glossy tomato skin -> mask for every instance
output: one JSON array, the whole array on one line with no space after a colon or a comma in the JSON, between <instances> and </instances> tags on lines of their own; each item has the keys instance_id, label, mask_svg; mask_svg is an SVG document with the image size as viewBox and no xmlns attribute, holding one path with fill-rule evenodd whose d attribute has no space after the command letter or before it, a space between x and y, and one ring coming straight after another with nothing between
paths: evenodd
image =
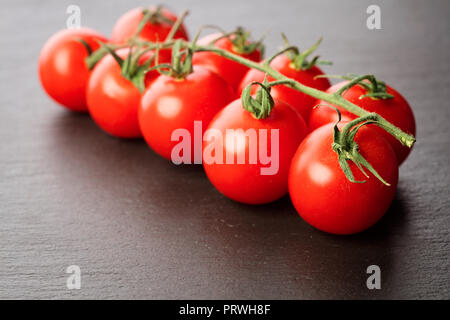
<instances>
[{"instance_id":1,"label":"glossy tomato skin","mask_svg":"<svg viewBox=\"0 0 450 320\"><path fill-rule=\"evenodd\" d=\"M142 12L144 8L136 8L127 12L119 18L113 28L111 39L112 43L124 43L134 35L143 16ZM172 27L172 24L165 22L155 24L151 23L147 23L143 28L139 35L139 39L155 42L159 41L160 42L164 41L167 37ZM183 23L175 34L174 39L183 39L188 40L188 35ZM177 16L163 7L162 12L163 16L174 22L177 20ZM156 6L150 6L149 10L155 10Z\"/></svg>"},{"instance_id":2,"label":"glossy tomato skin","mask_svg":"<svg viewBox=\"0 0 450 320\"><path fill-rule=\"evenodd\" d=\"M196 52L193 57L193 65L201 65L206 67L220 75L228 82L235 91L238 89L239 84L243 77L249 69L248 67L239 63L230 60L211 52ZM227 38L223 38L216 41L213 45L219 48L230 52L256 62L261 61L261 52L257 49L249 54L242 54L238 52L231 41ZM208 45L213 41L222 35L217 33L202 37L198 42L199 45Z\"/></svg>"},{"instance_id":3,"label":"glossy tomato skin","mask_svg":"<svg viewBox=\"0 0 450 320\"><path fill-rule=\"evenodd\" d=\"M275 99L275 104L268 118L262 119L257 119L250 113L243 109L241 100L237 99L221 110L211 122L208 130L219 130L224 138L222 150L224 156L222 163L215 163L205 159L206 149L211 147L210 143L214 143L213 139L207 139L203 145L203 163L206 174L213 185L223 194L232 200L248 204L260 204L269 203L278 199L285 195L288 190L288 173L291 160L298 146L307 133L306 123L296 110L282 101ZM279 138L278 163L278 168L274 174L266 175L261 175L261 168L267 168L271 164L261 164L259 155L257 163L249 161L250 140L241 135L242 139L238 138L237 147L233 148L234 140L227 138L226 129L242 129L244 133L249 129L254 129L259 136L259 129L267 129L267 146L268 154L274 154L271 148L272 138L271 129L278 129ZM238 164L237 159L244 153L245 160L243 164ZM235 159L234 163L230 163L226 159L227 153ZM261 143L258 138L258 153L261 148Z\"/></svg>"},{"instance_id":4,"label":"glossy tomato skin","mask_svg":"<svg viewBox=\"0 0 450 320\"><path fill-rule=\"evenodd\" d=\"M215 114L232 99L232 90L224 79L208 69L195 65L193 72L183 79L176 79L169 76L162 75L157 78L144 93L139 110L139 123L145 140L154 151L170 161L172 150L180 141L171 141L172 133L177 129L185 129L189 131L191 138L191 150L194 150L194 121L202 121L202 134ZM194 159L194 152L191 152L191 164Z\"/></svg>"},{"instance_id":5,"label":"glossy tomato skin","mask_svg":"<svg viewBox=\"0 0 450 320\"><path fill-rule=\"evenodd\" d=\"M365 177L353 163L349 162L352 171L357 181L367 181L363 183L353 183L348 180L339 165L337 154L332 150L333 132L334 123L322 127L310 133L303 141L292 160L289 176L289 191L291 199L297 211L304 220L319 230L334 234L352 234L360 232L368 228L374 224L382 217L389 207L394 197L398 180L398 166L395 154L389 143L372 128L364 127L359 130L355 139L360 148L360 153L391 186L386 186L366 170L370 178Z\"/></svg>"},{"instance_id":6,"label":"glossy tomato skin","mask_svg":"<svg viewBox=\"0 0 450 320\"><path fill-rule=\"evenodd\" d=\"M88 82L88 87L86 92L88 108L93 119L101 129L113 136L121 138L137 138L141 136L138 120L138 111L140 100L142 95L132 82L125 78L121 74L121 68L117 62L111 55L107 55L96 65ZM146 74L145 84L148 86L158 75L154 70ZM130 50L122 49L116 52L121 58L125 59ZM151 58L153 53L149 52L141 57L140 64ZM168 60L163 55L162 59Z\"/></svg>"},{"instance_id":7,"label":"glossy tomato skin","mask_svg":"<svg viewBox=\"0 0 450 320\"><path fill-rule=\"evenodd\" d=\"M42 86L48 95L57 102L70 110L82 112L87 111L85 91L90 73L84 60L88 55L88 50L78 39L82 39L94 50L98 49L99 45L96 40L104 42L108 41L104 36L93 30L86 28L79 29L70 29L62 30L52 36L44 45L40 53L38 65L40 80Z\"/></svg>"},{"instance_id":8,"label":"glossy tomato skin","mask_svg":"<svg viewBox=\"0 0 450 320\"><path fill-rule=\"evenodd\" d=\"M373 99L369 97L359 99L362 95L366 94L366 90L357 84L345 92L342 96L347 100L355 104L368 111L377 113L387 120L407 133L415 135L416 131L415 120L412 110L405 98L398 92L389 86L386 87L387 93L391 94L395 97L391 99ZM313 130L323 125L330 123L335 123L339 117L334 109L324 106L319 106L311 112L309 120L309 128ZM395 137L378 127L373 128L388 141L392 146L397 156L400 165L406 159L412 149L402 145ZM356 116L345 110L339 107L335 106L340 110L343 120L348 121L356 118ZM344 81L334 85L327 90L327 93L333 93L349 81ZM324 104L331 105L326 101L318 101L317 104Z\"/></svg>"},{"instance_id":9,"label":"glossy tomato skin","mask_svg":"<svg viewBox=\"0 0 450 320\"><path fill-rule=\"evenodd\" d=\"M330 87L330 83L328 79L324 78L314 78L319 75L323 75L323 71L316 66L314 66L306 70L297 70L293 67L289 58L285 55L279 55L270 63L270 66L282 74L307 86L324 91ZM296 109L302 116L305 120L309 119L309 115L316 102L315 98L312 97L301 92L283 85L280 85L272 87L271 93L273 97L284 101ZM239 85L239 92L241 93L245 87L253 81L263 82L265 74L258 70L250 69ZM273 77L268 77L268 81L274 81ZM255 86L252 91L257 89Z\"/></svg>"}]
</instances>

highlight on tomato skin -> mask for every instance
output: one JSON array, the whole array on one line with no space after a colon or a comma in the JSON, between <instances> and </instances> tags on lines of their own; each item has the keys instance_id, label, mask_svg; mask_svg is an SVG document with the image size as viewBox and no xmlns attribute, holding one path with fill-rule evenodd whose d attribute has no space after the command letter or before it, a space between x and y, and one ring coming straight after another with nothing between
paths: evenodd
<instances>
[{"instance_id":1,"label":"highlight on tomato skin","mask_svg":"<svg viewBox=\"0 0 450 320\"><path fill-rule=\"evenodd\" d=\"M397 91L388 85L386 85L386 92L394 97L387 99L374 99L369 97L359 98L368 92L361 85L356 85L343 92L342 97L351 102L370 112L375 112L405 132L414 135L416 134L416 129L415 118L412 110L406 99ZM317 107L313 109L308 120L308 125L311 130L330 123L335 123L338 119L336 111L332 108L325 106L327 105L338 109L341 113L343 121L348 121L358 118L355 115L340 107L331 104L325 101L320 100L315 103ZM389 142L395 151L399 164L402 164L411 152L412 148L404 146L393 136L382 128L374 126L373 128ZM331 94L335 92L349 81L341 81L325 91Z\"/></svg>"},{"instance_id":2,"label":"highlight on tomato skin","mask_svg":"<svg viewBox=\"0 0 450 320\"><path fill-rule=\"evenodd\" d=\"M111 36L111 42L119 44L125 43L129 39L134 36L138 28L140 22L144 16L143 13L144 7L137 7L125 13L118 19L113 28ZM166 8L161 8L161 19L156 18L155 22L147 22L137 37L143 40L154 42L163 42L167 37L172 27L173 23L177 20L177 16ZM189 36L183 23L175 34L173 39L181 39L188 40ZM149 6L147 9L152 12L156 12L157 8L156 6Z\"/></svg>"},{"instance_id":3,"label":"highlight on tomato skin","mask_svg":"<svg viewBox=\"0 0 450 320\"><path fill-rule=\"evenodd\" d=\"M97 41L107 42L107 38L98 32L88 28L80 28L78 29L68 29L62 30L51 36L45 43L39 55L38 68L39 76L41 84L47 94L54 100L61 105L72 111L83 112L87 112L86 97L85 93L88 79L91 73L84 60L90 55L88 50L82 42L83 40L93 51L101 47Z\"/></svg>"},{"instance_id":4,"label":"highlight on tomato skin","mask_svg":"<svg viewBox=\"0 0 450 320\"><path fill-rule=\"evenodd\" d=\"M285 55L278 55L270 64L270 66L282 74L303 84L314 88L320 90L324 91L330 87L330 81L326 78L316 78L317 76L324 75L323 71L315 65L308 69L304 70L298 70L294 69L289 58ZM309 118L310 112L316 103L316 99L301 92L284 85L279 85L272 88L271 93L273 97L284 101L294 107L303 117L306 122ZM243 89L249 84L254 81L262 82L264 80L265 74L259 70L251 69L243 78L239 86L238 92L242 93ZM269 76L266 81L273 81L276 80Z\"/></svg>"},{"instance_id":5,"label":"highlight on tomato skin","mask_svg":"<svg viewBox=\"0 0 450 320\"><path fill-rule=\"evenodd\" d=\"M332 150L334 124L328 124L313 131L304 139L293 157L289 174L289 193L293 204L298 213L306 222L319 230L333 234L344 235L357 233L365 230L375 224L386 213L394 198L397 186L399 173L397 159L391 146L373 127L365 126L358 131L355 138L361 154L390 185L385 185L369 172L367 177L349 160L350 167L357 181L366 181L362 183L355 183L348 180L340 166L337 154Z\"/></svg>"},{"instance_id":6,"label":"highlight on tomato skin","mask_svg":"<svg viewBox=\"0 0 450 320\"><path fill-rule=\"evenodd\" d=\"M212 162L206 159L206 150L211 148L215 140L210 140L203 143L203 166L208 178L214 187L225 196L237 202L256 205L270 203L287 194L288 190L288 173L291 160L298 146L307 133L306 123L296 110L282 101L275 99L275 104L268 117L263 119L257 119L249 112L243 108L241 100L236 99L219 112L211 122L207 131L213 130L220 132L224 142L214 152L220 151L224 158L222 163ZM261 154L262 143L272 158L266 163L262 163ZM252 140L244 134L249 131L258 139L252 148ZM252 152L257 153L258 150L258 155L256 163L252 163L249 158ZM227 130L235 130L236 134L230 140L227 131ZM260 131L266 131L266 141L261 140ZM277 167L273 172L262 174L263 169L270 169ZM234 160L231 164L226 158L231 155ZM245 159L243 163L236 163L239 158ZM273 134L273 131L277 131L277 136ZM278 146L278 150L271 147Z\"/></svg>"},{"instance_id":7,"label":"highlight on tomato skin","mask_svg":"<svg viewBox=\"0 0 450 320\"><path fill-rule=\"evenodd\" d=\"M223 77L230 85L234 91L237 91L239 84L243 77L249 69L247 66L220 56L211 52L196 52L193 56L193 65L201 65L210 69ZM209 45L214 41L213 45L219 48L248 59L255 62L259 62L262 58L261 51L257 49L250 53L239 53L236 49L231 41L220 33L216 33L205 36L197 41L198 45ZM220 40L214 42L215 38Z\"/></svg>"}]
</instances>

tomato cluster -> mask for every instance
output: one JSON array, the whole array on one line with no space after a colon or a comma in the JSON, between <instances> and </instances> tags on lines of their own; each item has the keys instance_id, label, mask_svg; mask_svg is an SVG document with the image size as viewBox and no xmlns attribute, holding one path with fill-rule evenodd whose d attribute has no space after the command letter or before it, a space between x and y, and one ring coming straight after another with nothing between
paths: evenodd
<instances>
[{"instance_id":1,"label":"tomato cluster","mask_svg":"<svg viewBox=\"0 0 450 320\"><path fill-rule=\"evenodd\" d=\"M122 138L143 138L155 153L175 162L174 155L188 163L202 162L208 178L217 190L229 198L246 204L263 204L274 201L289 193L294 206L303 219L320 230L335 234L350 234L362 231L376 223L388 209L394 197L398 180L398 168L411 151L384 129L376 125L376 118L361 119L343 108L315 98L293 87L288 81L277 83L278 75L331 95L336 94L365 110L377 114L409 134L415 134L414 115L406 100L394 89L380 81L365 79L350 85L351 77L332 86L318 65L317 56L309 61L308 56L315 47L306 54L295 48L288 48L267 60L263 60L263 45L259 42L251 42L248 33L241 29L231 33L214 33L195 41L190 48L180 45L189 41L186 28L173 13L162 7L135 8L124 14L116 23L109 39L96 31L85 28L59 31L46 42L39 56L39 75L42 86L49 96L71 111L88 112L99 127L112 136ZM264 68L272 70L271 76L263 72ZM98 57L92 65L86 61ZM265 67L255 69L255 63ZM181 141L187 136L189 141Z\"/></svg>"}]
</instances>

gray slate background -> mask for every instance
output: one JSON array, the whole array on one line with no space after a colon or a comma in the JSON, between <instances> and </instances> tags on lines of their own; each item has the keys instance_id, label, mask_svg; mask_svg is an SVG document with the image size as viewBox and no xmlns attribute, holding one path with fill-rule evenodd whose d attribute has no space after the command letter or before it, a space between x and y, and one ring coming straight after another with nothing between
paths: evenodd
<instances>
[{"instance_id":1,"label":"gray slate background","mask_svg":"<svg viewBox=\"0 0 450 320\"><path fill-rule=\"evenodd\" d=\"M391 84L409 100L415 112L418 126L418 141L409 159L401 168L401 178L396 199L386 216L372 229L356 236L336 237L316 231L300 219L286 197L270 205L256 207L230 202L211 187L200 167L177 167L156 156L142 141L121 141L103 134L87 116L66 112L44 95L37 78L37 59L41 46L50 35L65 26L66 9L69 4L78 4L82 10L82 24L109 34L115 20L126 10L150 2L136 1L2 1L0 16L0 209L0 298L226 298L368 298L450 298L449 272L450 228L449 177L450 63L449 57L450 1L171 1L170 6L179 12L186 8L192 9L187 21L191 36L201 24L217 24L229 30L239 24L254 30L257 37L270 28L267 40L268 52L273 53L281 43L279 33L285 31L293 43L306 48L322 35L324 40L319 52L323 58L333 60L335 65L324 69L329 73L374 73ZM382 11L382 30L370 31L365 26L368 4L379 4ZM369 291L366 287L366 267L372 264L380 265L382 273L382 290ZM67 291L65 268L74 264L82 268L82 289Z\"/></svg>"}]
</instances>

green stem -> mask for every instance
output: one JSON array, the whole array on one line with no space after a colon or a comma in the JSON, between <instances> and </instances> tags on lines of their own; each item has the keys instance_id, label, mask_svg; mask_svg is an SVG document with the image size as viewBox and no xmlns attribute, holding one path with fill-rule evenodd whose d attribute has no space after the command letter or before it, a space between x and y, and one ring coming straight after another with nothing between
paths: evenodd
<instances>
[{"instance_id":1,"label":"green stem","mask_svg":"<svg viewBox=\"0 0 450 320\"><path fill-rule=\"evenodd\" d=\"M349 122L344 125L341 132L342 132L342 136L345 138L348 134L351 128L363 122L371 120L376 120L374 116L374 113L371 113L367 115L356 119Z\"/></svg>"},{"instance_id":2,"label":"green stem","mask_svg":"<svg viewBox=\"0 0 450 320\"><path fill-rule=\"evenodd\" d=\"M271 87L279 85L289 85L293 84L293 80L291 79L287 80L279 80L270 82L266 84L267 87Z\"/></svg>"},{"instance_id":3,"label":"green stem","mask_svg":"<svg viewBox=\"0 0 450 320\"><path fill-rule=\"evenodd\" d=\"M144 27L149 21L153 13L147 9L143 10L143 16L141 20L138 25L138 26L132 38L137 38Z\"/></svg>"},{"instance_id":4,"label":"green stem","mask_svg":"<svg viewBox=\"0 0 450 320\"><path fill-rule=\"evenodd\" d=\"M335 93L339 95L342 95L342 93L363 80L368 80L376 84L376 81L374 81L374 77L371 75L364 75L356 77L337 90Z\"/></svg>"},{"instance_id":5,"label":"green stem","mask_svg":"<svg viewBox=\"0 0 450 320\"><path fill-rule=\"evenodd\" d=\"M213 52L223 57L261 71L268 74L274 79L288 81L288 85L294 89L304 93L317 99L326 101L332 104L340 107L357 116L365 116L371 113L350 102L339 95L335 94L330 94L314 88L304 85L297 81L285 76L267 65L258 63L213 46L195 46L194 51L208 51ZM378 124L395 137L405 146L412 147L415 142L415 137L406 133L386 120L382 117L378 115ZM185 42L185 45L189 46L189 42Z\"/></svg>"},{"instance_id":6,"label":"green stem","mask_svg":"<svg viewBox=\"0 0 450 320\"><path fill-rule=\"evenodd\" d=\"M289 46L276 53L270 57L271 58L266 59L264 63L268 64L266 65L270 65L270 64L274 59L280 55L285 53L289 51L296 51L294 52L298 53L298 48L294 46Z\"/></svg>"},{"instance_id":7,"label":"green stem","mask_svg":"<svg viewBox=\"0 0 450 320\"><path fill-rule=\"evenodd\" d=\"M262 119L267 118L270 114L273 108L274 104L273 98L271 97L270 90L266 83L262 83L257 81L254 81L247 86L243 91L241 97L242 105L244 109L253 114L256 119ZM255 99L251 96L251 88L253 85L257 85L261 88L257 91Z\"/></svg>"},{"instance_id":8,"label":"green stem","mask_svg":"<svg viewBox=\"0 0 450 320\"><path fill-rule=\"evenodd\" d=\"M185 17L188 15L189 11L185 10L177 19L175 23L173 25L165 41L166 43L172 41L176 33L180 27L183 22Z\"/></svg>"}]
</instances>

